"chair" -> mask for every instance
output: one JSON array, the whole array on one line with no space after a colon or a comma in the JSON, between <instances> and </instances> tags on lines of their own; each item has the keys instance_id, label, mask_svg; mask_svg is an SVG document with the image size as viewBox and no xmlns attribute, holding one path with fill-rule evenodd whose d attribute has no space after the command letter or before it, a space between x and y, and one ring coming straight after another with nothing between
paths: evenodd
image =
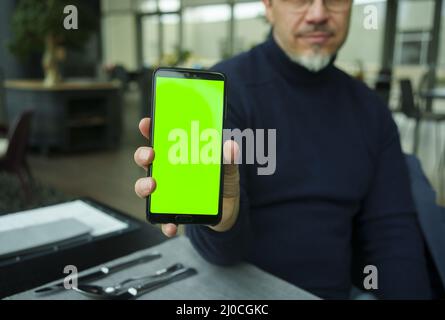
<instances>
[{"instance_id":1,"label":"chair","mask_svg":"<svg viewBox=\"0 0 445 320\"><path fill-rule=\"evenodd\" d=\"M420 161L414 156L407 154L405 158L407 163L409 173L412 192L417 211L417 218L426 244L425 249L428 270L430 275L430 279L435 299L445 299L445 208L438 205L436 201L436 193L426 176L422 168Z\"/></svg>"},{"instance_id":2,"label":"chair","mask_svg":"<svg viewBox=\"0 0 445 320\"><path fill-rule=\"evenodd\" d=\"M3 70L0 67L0 135L5 133L2 130L6 117L6 99L4 83L5 82L5 78Z\"/></svg>"},{"instance_id":3,"label":"chair","mask_svg":"<svg viewBox=\"0 0 445 320\"><path fill-rule=\"evenodd\" d=\"M129 84L130 79L129 74L125 67L121 65L115 65L110 72L110 76L109 74L111 80L118 80L121 84L123 92L127 91Z\"/></svg>"},{"instance_id":4,"label":"chair","mask_svg":"<svg viewBox=\"0 0 445 320\"><path fill-rule=\"evenodd\" d=\"M20 180L23 189L27 196L30 196L30 182L32 181L32 177L30 169L26 159L26 154L31 125L31 121L33 114L33 110L26 110L18 117L10 128L7 139L2 139L2 144L5 151L3 155L0 155L0 171L5 171L17 175Z\"/></svg>"},{"instance_id":5,"label":"chair","mask_svg":"<svg viewBox=\"0 0 445 320\"><path fill-rule=\"evenodd\" d=\"M387 105L389 105L390 99L391 84L392 78L392 73L391 69L383 69L379 72L377 80L375 84L375 90L377 93Z\"/></svg>"},{"instance_id":6,"label":"chair","mask_svg":"<svg viewBox=\"0 0 445 320\"><path fill-rule=\"evenodd\" d=\"M437 79L435 70L430 69L424 73L421 78L419 82L418 91L419 95L421 96L427 93L430 85L430 81L432 81L432 83L436 83ZM431 112L432 108L432 100L426 97L422 99L422 104L424 109Z\"/></svg>"},{"instance_id":7,"label":"chair","mask_svg":"<svg viewBox=\"0 0 445 320\"><path fill-rule=\"evenodd\" d=\"M440 149L439 138L439 127L436 125L445 120L445 114L438 114L430 112L423 111L416 102L415 96L414 96L412 84L410 79L400 79L401 99L400 98L401 105L401 111L407 118L415 120L415 127L413 139L414 140L412 153L417 155L418 151L419 139L420 128L422 120L429 121L434 121L436 124L435 128L436 134L436 153L438 153Z\"/></svg>"}]
</instances>

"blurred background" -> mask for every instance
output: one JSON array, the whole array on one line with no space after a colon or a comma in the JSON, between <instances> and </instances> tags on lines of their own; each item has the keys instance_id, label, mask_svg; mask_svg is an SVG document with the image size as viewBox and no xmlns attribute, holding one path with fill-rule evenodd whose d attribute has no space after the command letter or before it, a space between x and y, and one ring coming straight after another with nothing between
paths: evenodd
<instances>
[{"instance_id":1,"label":"blurred background","mask_svg":"<svg viewBox=\"0 0 445 320\"><path fill-rule=\"evenodd\" d=\"M125 0L52 1L60 5L77 4L79 11L79 30L60 30L64 16L51 17L48 11L28 0L1 0L0 5L0 120L2 137L0 141L0 214L17 211L85 196L90 197L144 220L145 203L134 194L134 182L145 173L133 163L133 154L137 147L146 143L137 130L139 120L150 113L151 75L156 66L176 66L205 69L222 60L249 49L265 40L270 31L261 1L203 0ZM404 152L417 154L431 183L437 191L437 201L443 203L445 132L442 125L445 117L445 25L442 21L445 13L441 0L354 0L349 36L336 61L339 67L377 91L388 103L399 126ZM370 27L365 21L370 11L377 13L377 25Z\"/></svg>"}]
</instances>

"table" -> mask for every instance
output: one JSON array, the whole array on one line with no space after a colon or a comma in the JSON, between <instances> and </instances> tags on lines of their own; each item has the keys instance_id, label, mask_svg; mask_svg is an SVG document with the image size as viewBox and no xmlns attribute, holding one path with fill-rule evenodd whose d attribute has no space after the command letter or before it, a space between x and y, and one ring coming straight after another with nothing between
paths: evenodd
<instances>
[{"instance_id":1,"label":"table","mask_svg":"<svg viewBox=\"0 0 445 320\"><path fill-rule=\"evenodd\" d=\"M8 265L0 268L0 298L2 298L43 284L57 279L63 277L63 267L70 264L76 265L79 271L86 269L129 254L161 243L167 239L160 230L152 225L136 219L122 212L97 201L83 197L82 200L86 200L94 203L105 212L111 212L116 216L120 216L125 220L132 221L137 227L132 231L120 234L68 249L28 260L21 261L14 264Z\"/></svg>"},{"instance_id":2,"label":"table","mask_svg":"<svg viewBox=\"0 0 445 320\"><path fill-rule=\"evenodd\" d=\"M427 111L430 112L432 111L432 100L437 99L445 99L445 87L439 87L423 92L420 93L420 96L427 101L426 105L427 107Z\"/></svg>"},{"instance_id":3,"label":"table","mask_svg":"<svg viewBox=\"0 0 445 320\"><path fill-rule=\"evenodd\" d=\"M120 262L149 253L158 252L162 254L162 258L127 269L96 282L100 285L111 285L133 276L145 275L178 262L190 267L196 268L198 274L145 294L138 298L144 300L155 300L159 299L174 300L223 300L230 299L239 300L274 299L287 300L291 299L306 300L318 299L317 297L248 263L241 263L234 266L226 267L213 265L204 260L194 249L189 239L183 236L179 236L154 247L140 251L129 256L115 260L110 264ZM82 300L91 299L71 290L65 290L46 296L39 296L30 290L7 298L8 299L17 299Z\"/></svg>"},{"instance_id":4,"label":"table","mask_svg":"<svg viewBox=\"0 0 445 320\"><path fill-rule=\"evenodd\" d=\"M161 258L123 270L108 277L98 280L97 284L106 285L115 283L132 276L145 275L178 262L197 269L198 274L194 276L144 295L141 299L277 299L319 299L313 295L250 264L244 263L229 267L225 267L213 265L204 260L194 248L187 237L179 236L172 239L165 237L159 229L143 221L138 220L126 214L90 198L80 198L106 213L123 220L130 224L131 228L127 231L68 249L46 254L39 257L21 261L0 268L0 298L13 299L85 299L85 297L71 290L62 291L53 295L39 296L34 294L34 289L62 279L67 276L63 272L64 267L68 265L75 265L80 274L98 269L104 264L110 265L153 252L158 252L162 254Z\"/></svg>"},{"instance_id":5,"label":"table","mask_svg":"<svg viewBox=\"0 0 445 320\"><path fill-rule=\"evenodd\" d=\"M421 94L424 98L441 99L445 99L445 87L439 87L425 92Z\"/></svg>"}]
</instances>

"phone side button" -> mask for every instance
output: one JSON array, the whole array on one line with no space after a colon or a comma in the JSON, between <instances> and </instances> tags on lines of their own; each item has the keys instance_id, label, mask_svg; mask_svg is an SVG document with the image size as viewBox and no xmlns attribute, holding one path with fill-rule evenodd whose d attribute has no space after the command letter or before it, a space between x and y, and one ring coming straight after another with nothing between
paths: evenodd
<instances>
[{"instance_id":1,"label":"phone side button","mask_svg":"<svg viewBox=\"0 0 445 320\"><path fill-rule=\"evenodd\" d=\"M193 221L193 217L191 216L186 215L182 216L182 215L180 216L175 216L175 221L180 224L183 223L189 223Z\"/></svg>"}]
</instances>

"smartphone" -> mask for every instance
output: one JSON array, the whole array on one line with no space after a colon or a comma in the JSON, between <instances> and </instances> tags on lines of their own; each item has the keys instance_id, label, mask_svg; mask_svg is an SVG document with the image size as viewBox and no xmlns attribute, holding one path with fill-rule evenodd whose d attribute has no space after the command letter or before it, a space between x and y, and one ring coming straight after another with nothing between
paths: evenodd
<instances>
[{"instance_id":1,"label":"smartphone","mask_svg":"<svg viewBox=\"0 0 445 320\"><path fill-rule=\"evenodd\" d=\"M156 180L156 189L147 199L147 220L152 223L196 224L216 225L220 221L222 214L223 162L223 133L226 105L226 82L224 74L220 73L188 69L168 68L159 68L153 73L152 104L150 146L154 148L155 158L147 174Z\"/></svg>"}]
</instances>

